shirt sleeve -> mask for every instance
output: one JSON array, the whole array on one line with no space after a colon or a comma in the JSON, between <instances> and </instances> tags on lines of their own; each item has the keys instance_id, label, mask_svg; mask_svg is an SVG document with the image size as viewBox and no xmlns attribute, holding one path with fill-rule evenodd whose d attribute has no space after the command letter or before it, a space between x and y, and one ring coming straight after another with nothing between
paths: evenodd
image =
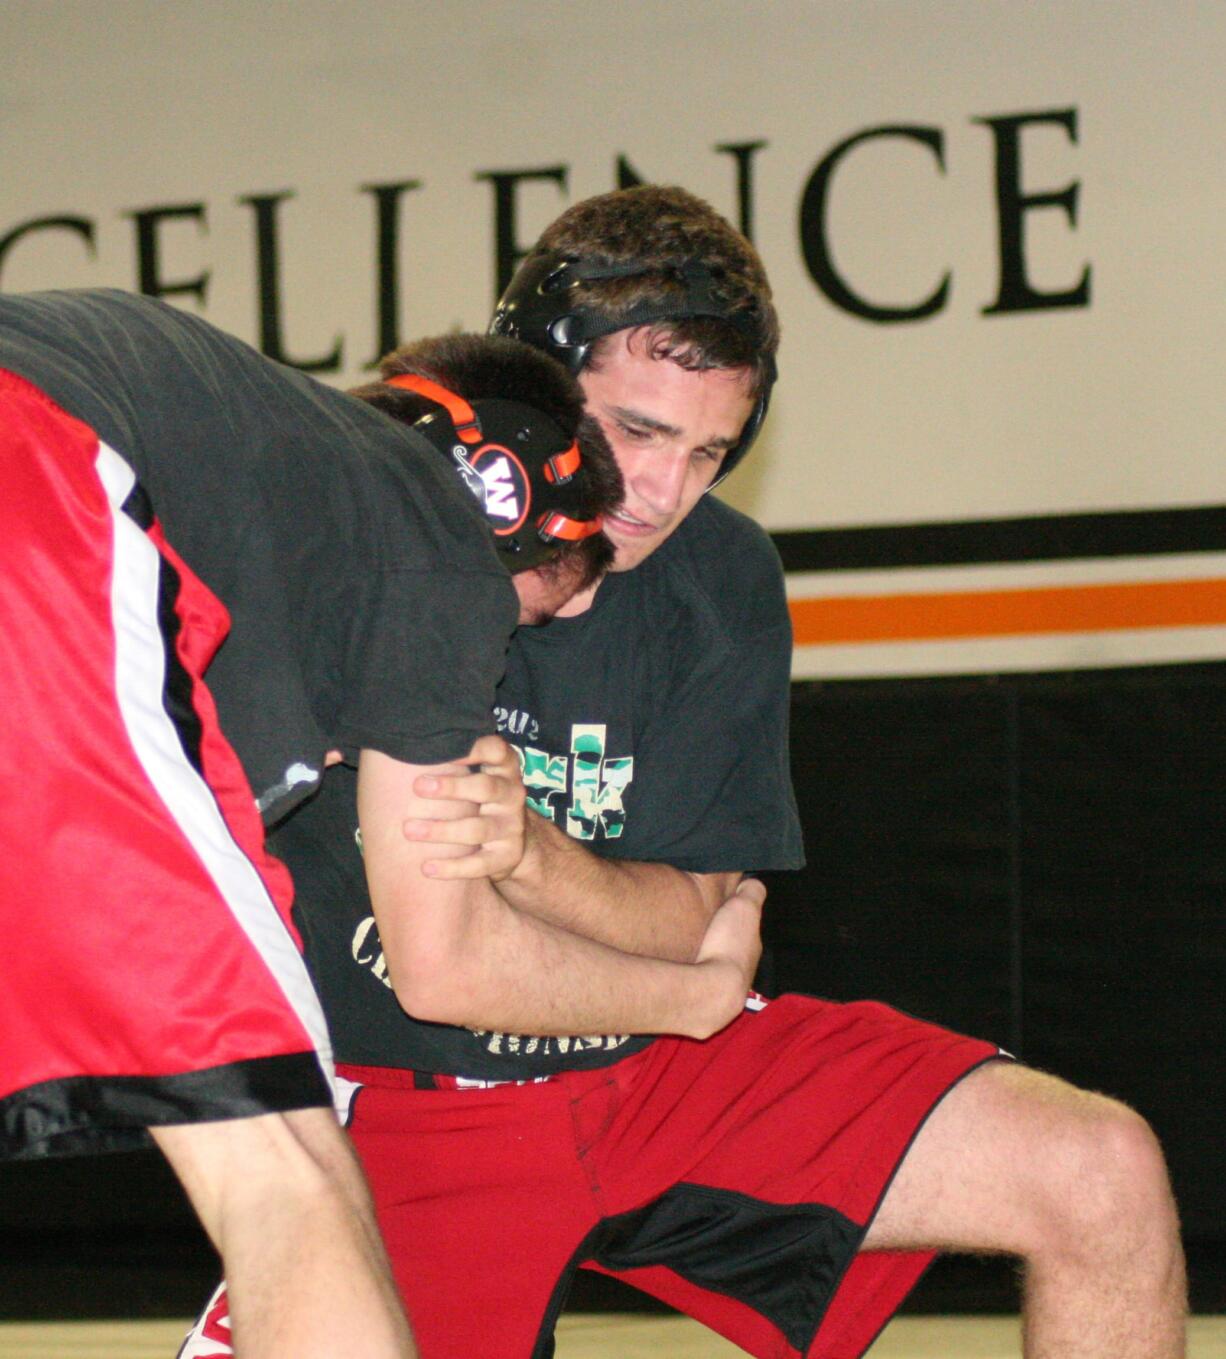
<instances>
[{"instance_id":1,"label":"shirt sleeve","mask_svg":"<svg viewBox=\"0 0 1226 1359\"><path fill-rule=\"evenodd\" d=\"M485 571L456 572L397 568L372 573L353 611L345 651L338 739L345 757L353 760L362 748L371 748L408 763L436 764L464 756L477 738L493 730L492 711L495 689L504 667L506 648L518 616L517 599L508 575Z\"/></svg>"}]
</instances>

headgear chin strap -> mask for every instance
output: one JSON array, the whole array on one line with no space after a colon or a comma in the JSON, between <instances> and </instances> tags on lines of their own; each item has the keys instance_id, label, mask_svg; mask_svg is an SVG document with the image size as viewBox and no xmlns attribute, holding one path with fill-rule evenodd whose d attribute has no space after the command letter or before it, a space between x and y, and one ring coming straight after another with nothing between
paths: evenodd
<instances>
[{"instance_id":1,"label":"headgear chin strap","mask_svg":"<svg viewBox=\"0 0 1226 1359\"><path fill-rule=\"evenodd\" d=\"M757 326L748 308L730 306L716 294L717 273L698 261L687 261L671 270L684 288L684 294L666 302L643 301L615 315L574 297L575 289L583 282L667 272L638 261L615 264L575 258L555 251L527 257L498 303L489 332L518 339L545 351L577 375L587 362L594 341L610 333L665 321L707 316L727 322L752 342ZM772 357L767 362L759 395L735 447L729 450L711 489L727 476L752 445L765 418L777 370Z\"/></svg>"},{"instance_id":2,"label":"headgear chin strap","mask_svg":"<svg viewBox=\"0 0 1226 1359\"><path fill-rule=\"evenodd\" d=\"M431 379L412 374L400 374L385 379L386 384L413 391L441 408L418 419L413 427L447 457L481 506L504 562L512 573L533 569L557 555L565 542L580 541L600 531L600 517L584 517L580 488L575 479L583 463L576 439L569 440L555 421L531 405L503 399L476 399L471 403Z\"/></svg>"}]
</instances>

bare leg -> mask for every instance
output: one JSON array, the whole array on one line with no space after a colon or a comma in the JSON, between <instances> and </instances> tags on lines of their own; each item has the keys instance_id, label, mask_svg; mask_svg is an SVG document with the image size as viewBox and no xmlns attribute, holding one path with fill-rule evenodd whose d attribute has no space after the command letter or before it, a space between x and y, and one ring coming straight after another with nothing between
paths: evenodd
<instances>
[{"instance_id":1,"label":"bare leg","mask_svg":"<svg viewBox=\"0 0 1226 1359\"><path fill-rule=\"evenodd\" d=\"M235 1349L242 1359L331 1359L350 1354L369 1359L412 1359L417 1354L391 1276L364 1181L348 1142L329 1109L318 1108L237 1120L150 1129L179 1177L222 1259L228 1283Z\"/></svg>"},{"instance_id":2,"label":"bare leg","mask_svg":"<svg viewBox=\"0 0 1226 1359\"><path fill-rule=\"evenodd\" d=\"M937 1108L909 1151L865 1242L869 1249L936 1248L1015 1254L1025 1262L1024 1352L1031 1359L1176 1359L1184 1354L1186 1288L1176 1212L1160 1147L1144 1120L1123 1105L1029 1069L996 1063L969 1075Z\"/></svg>"}]
</instances>

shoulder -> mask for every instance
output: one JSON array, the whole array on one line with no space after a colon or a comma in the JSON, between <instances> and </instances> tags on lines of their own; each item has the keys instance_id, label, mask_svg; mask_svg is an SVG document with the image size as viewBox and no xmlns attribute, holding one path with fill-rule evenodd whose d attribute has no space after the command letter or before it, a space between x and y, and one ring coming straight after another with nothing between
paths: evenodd
<instances>
[{"instance_id":1,"label":"shoulder","mask_svg":"<svg viewBox=\"0 0 1226 1359\"><path fill-rule=\"evenodd\" d=\"M765 574L778 575L781 571L778 555L768 534L755 520L712 495L707 495L698 503L674 536L674 540L685 547L688 553L701 559L706 569L718 568L711 558L723 558L723 570L732 576L748 566Z\"/></svg>"},{"instance_id":2,"label":"shoulder","mask_svg":"<svg viewBox=\"0 0 1226 1359\"><path fill-rule=\"evenodd\" d=\"M329 404L343 395L261 354L249 344L198 315L149 296L117 289L100 288L34 292L0 296L0 318L6 332L13 331L49 354L56 354L87 371L140 391L143 401L155 401L170 390L208 387L209 397L226 397L235 402L247 399L247 389L269 386L276 392L310 394Z\"/></svg>"},{"instance_id":3,"label":"shoulder","mask_svg":"<svg viewBox=\"0 0 1226 1359\"><path fill-rule=\"evenodd\" d=\"M6 354L16 351L36 382L54 396L93 393L99 403L115 411L139 412L146 424L166 407L168 419L238 404L243 394L268 382L294 385L287 372L237 338L222 331L203 318L150 297L116 289L78 289L8 295L0 299L0 329ZM88 419L94 411L76 412Z\"/></svg>"},{"instance_id":4,"label":"shoulder","mask_svg":"<svg viewBox=\"0 0 1226 1359\"><path fill-rule=\"evenodd\" d=\"M639 571L654 571L666 587L694 602L733 642L771 630L786 620L786 602L782 568L775 548L765 530L748 516L710 495L702 499L664 546Z\"/></svg>"},{"instance_id":5,"label":"shoulder","mask_svg":"<svg viewBox=\"0 0 1226 1359\"><path fill-rule=\"evenodd\" d=\"M185 331L211 333L221 338L222 333L202 319L149 296L112 288L53 290L5 295L0 301L0 306L6 318L33 332L42 332L64 343L82 345L120 335L127 336L129 340L156 335L170 336Z\"/></svg>"}]
</instances>

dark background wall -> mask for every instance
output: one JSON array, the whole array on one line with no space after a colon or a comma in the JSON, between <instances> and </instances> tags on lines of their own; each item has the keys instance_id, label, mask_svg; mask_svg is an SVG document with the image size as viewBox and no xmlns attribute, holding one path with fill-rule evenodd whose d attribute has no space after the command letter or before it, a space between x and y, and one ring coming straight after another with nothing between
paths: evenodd
<instances>
[{"instance_id":1,"label":"dark background wall","mask_svg":"<svg viewBox=\"0 0 1226 1359\"><path fill-rule=\"evenodd\" d=\"M796 684L793 689L793 773L805 821L809 863L804 872L772 876L761 983L767 991L801 990L843 999L878 997L926 1018L994 1039L1027 1062L1124 1099L1150 1119L1166 1146L1187 1233L1195 1303L1203 1310L1226 1309L1226 1191L1222 1157L1225 946L1222 900L1226 871L1222 753L1226 729L1226 665L1213 665L1059 675ZM209 1289L216 1264L169 1173L152 1153L0 1167L0 1317L171 1315L190 1312ZM917 1308L1009 1307L1015 1300L1007 1267L947 1264L921 1287ZM575 1291L579 1306L635 1306L629 1294L587 1279Z\"/></svg>"},{"instance_id":2,"label":"dark background wall","mask_svg":"<svg viewBox=\"0 0 1226 1359\"><path fill-rule=\"evenodd\" d=\"M1226 745L1226 666L1208 665L1078 674L796 685L793 706L793 772L806 826L808 867L771 880L764 975L771 989L808 991L843 999L868 996L996 1041L1027 1062L1129 1102L1151 1120L1166 1148L1189 1240L1221 1242L1226 1236L1226 1177L1223 1159L1226 933L1223 927L1226 850L1222 755Z\"/></svg>"},{"instance_id":3,"label":"dark background wall","mask_svg":"<svg viewBox=\"0 0 1226 1359\"><path fill-rule=\"evenodd\" d=\"M329 0L299 0L289 27L272 6L108 0L102 25L74 5L0 5L0 38L10 53L0 134L0 287L144 287L346 386L396 337L483 326L509 260L567 203L639 176L685 184L745 225L762 250L785 318L784 372L760 449L727 485L734 502L774 530L789 567L822 594L836 572L899 568L898 590L928 589L924 568L1063 562L1044 582L1085 584L1078 560L1137 557L1119 580L1165 579L1144 554L1226 553L1221 497L1223 293L1221 138L1225 11L1220 6L1078 3L848 6L829 0L663 7L638 0L557 8L473 0L463 99L455 99L455 27L444 7L408 0L367 0L361 26ZM772 885L764 984L843 997L871 995L999 1041L1027 1060L1129 1100L1152 1120L1168 1147L1201 1295L1225 1236L1222 1160L1222 665L1065 675L799 684L794 688L796 769L811 866ZM191 1311L216 1268L171 1178L152 1154L0 1168L0 1316ZM586 62L582 100L522 99L511 55L528 45L538 69L569 71L578 52L618 52L617 62ZM1098 660L1151 662L1160 632L1096 633ZM1220 616L1181 655L1224 656ZM1065 658L1040 664L1085 664L1086 638L1074 637ZM829 651L801 658L803 674L828 673Z\"/></svg>"}]
</instances>

